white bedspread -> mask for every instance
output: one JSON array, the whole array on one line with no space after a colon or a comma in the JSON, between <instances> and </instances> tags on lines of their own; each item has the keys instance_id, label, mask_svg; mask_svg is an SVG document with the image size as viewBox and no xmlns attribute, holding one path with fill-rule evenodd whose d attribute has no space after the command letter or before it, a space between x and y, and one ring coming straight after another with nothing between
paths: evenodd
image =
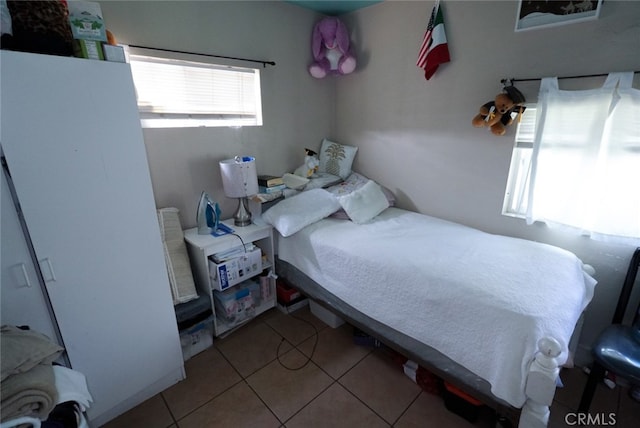
<instances>
[{"instance_id":1,"label":"white bedspread","mask_svg":"<svg viewBox=\"0 0 640 428\"><path fill-rule=\"evenodd\" d=\"M591 299L596 281L582 271L582 262L573 254L560 248L525 240L489 234L458 224L390 207L368 224L358 225L346 220L324 219L287 238L279 237L279 257L295 266L335 295L355 308L401 332L433 347L489 382L494 395L519 408L525 402L524 387L529 365L537 349L537 341L544 336L552 336L562 344L563 350L558 363L566 362L568 344L578 318Z\"/></svg>"}]
</instances>

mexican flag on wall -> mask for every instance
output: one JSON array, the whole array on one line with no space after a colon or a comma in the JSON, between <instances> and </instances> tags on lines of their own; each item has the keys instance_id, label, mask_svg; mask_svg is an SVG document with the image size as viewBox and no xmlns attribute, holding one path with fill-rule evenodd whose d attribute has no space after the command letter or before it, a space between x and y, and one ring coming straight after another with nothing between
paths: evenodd
<instances>
[{"instance_id":1,"label":"mexican flag on wall","mask_svg":"<svg viewBox=\"0 0 640 428\"><path fill-rule=\"evenodd\" d=\"M425 77L428 81L438 68L440 64L445 63L450 61L448 46L445 31L442 11L439 0L437 0L432 12L420 49L416 65L425 71Z\"/></svg>"}]
</instances>

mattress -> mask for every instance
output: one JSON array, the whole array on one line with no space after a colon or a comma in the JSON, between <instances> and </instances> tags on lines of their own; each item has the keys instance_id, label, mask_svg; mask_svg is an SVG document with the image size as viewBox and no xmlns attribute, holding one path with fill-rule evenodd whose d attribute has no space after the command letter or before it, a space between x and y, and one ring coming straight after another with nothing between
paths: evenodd
<instances>
[{"instance_id":1,"label":"mattress","mask_svg":"<svg viewBox=\"0 0 640 428\"><path fill-rule=\"evenodd\" d=\"M549 336L559 341L563 350L558 359L559 364L566 362L568 343L580 315L592 298L596 281L584 272L582 262L572 253L553 246L520 239L490 234L455 223L395 208L389 208L368 223L359 225L349 221L325 218L286 238L280 236L278 240L279 258L291 264L338 298L362 313L420 342L428 345L488 382L494 396L519 409L525 402L524 387L529 366L536 352L538 339Z\"/></svg>"}]
</instances>

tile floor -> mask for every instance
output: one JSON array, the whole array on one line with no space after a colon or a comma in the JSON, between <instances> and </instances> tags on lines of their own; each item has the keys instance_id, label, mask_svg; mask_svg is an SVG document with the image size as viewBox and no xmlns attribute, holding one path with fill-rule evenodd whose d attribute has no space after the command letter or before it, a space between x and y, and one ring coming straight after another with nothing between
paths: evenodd
<instances>
[{"instance_id":1,"label":"tile floor","mask_svg":"<svg viewBox=\"0 0 640 428\"><path fill-rule=\"evenodd\" d=\"M275 309L267 312L223 339L215 339L213 346L185 362L187 379L155 396L107 424L105 428L168 428L241 427L261 428L366 427L492 427L491 411L483 411L474 425L445 409L441 397L425 392L408 378L385 350L365 347L353 343L352 328L346 324L334 330L313 316L307 307L287 316ZM617 427L640 427L640 403L631 400L623 388L609 389L601 384L594 398L592 413L613 413ZM552 409L549 426L553 428L575 425L575 421L569 414L576 409L587 376L578 369L563 370L561 377L566 387L558 390Z\"/></svg>"}]
</instances>

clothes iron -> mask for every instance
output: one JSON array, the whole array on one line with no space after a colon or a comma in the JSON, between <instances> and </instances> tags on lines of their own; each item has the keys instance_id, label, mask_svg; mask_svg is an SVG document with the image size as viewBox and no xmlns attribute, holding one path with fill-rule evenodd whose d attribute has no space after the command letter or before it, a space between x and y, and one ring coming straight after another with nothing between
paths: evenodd
<instances>
[{"instance_id":1,"label":"clothes iron","mask_svg":"<svg viewBox=\"0 0 640 428\"><path fill-rule=\"evenodd\" d=\"M203 191L200 197L197 209L196 219L198 231L198 233L203 235L210 234L218 229L220 210L218 204L212 201L208 194Z\"/></svg>"},{"instance_id":2,"label":"clothes iron","mask_svg":"<svg viewBox=\"0 0 640 428\"><path fill-rule=\"evenodd\" d=\"M203 191L200 197L196 214L196 218L198 233L204 235L210 234L214 236L220 236L226 234L232 233L235 231L220 221L220 216L221 212L218 204L211 199L207 193Z\"/></svg>"}]
</instances>

